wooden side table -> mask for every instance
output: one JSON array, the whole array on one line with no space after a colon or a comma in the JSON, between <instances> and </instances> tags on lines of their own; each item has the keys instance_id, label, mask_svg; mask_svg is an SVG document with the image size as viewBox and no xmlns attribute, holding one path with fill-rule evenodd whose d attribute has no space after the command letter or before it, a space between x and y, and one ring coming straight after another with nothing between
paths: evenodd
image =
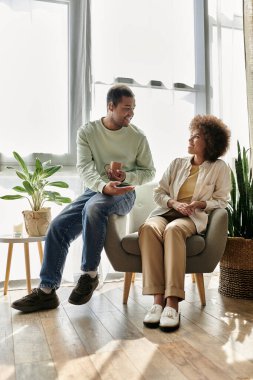
<instances>
[{"instance_id":1,"label":"wooden side table","mask_svg":"<svg viewBox=\"0 0 253 380\"><path fill-rule=\"evenodd\" d=\"M30 267L29 244L34 242L37 243L40 260L41 264L43 259L43 251L42 242L45 241L45 236L34 237L24 236L18 237L14 237L11 235L0 235L0 243L8 243L8 251L6 267L6 271L4 285L4 295L6 295L8 291L8 287L10 272L11 264L13 249L13 244L24 244L25 267L26 271L26 277L27 289L30 294L31 292L31 282Z\"/></svg>"}]
</instances>

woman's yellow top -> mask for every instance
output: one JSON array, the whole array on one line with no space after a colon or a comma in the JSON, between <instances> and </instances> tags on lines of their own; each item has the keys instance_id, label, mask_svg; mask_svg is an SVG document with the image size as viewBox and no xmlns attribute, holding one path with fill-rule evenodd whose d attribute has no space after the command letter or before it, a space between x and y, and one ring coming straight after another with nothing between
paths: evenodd
<instances>
[{"instance_id":1,"label":"woman's yellow top","mask_svg":"<svg viewBox=\"0 0 253 380\"><path fill-rule=\"evenodd\" d=\"M192 165L189 176L188 177L183 184L180 189L178 195L177 199L179 202L190 203L193 195L197 179L199 171L199 165Z\"/></svg>"}]
</instances>

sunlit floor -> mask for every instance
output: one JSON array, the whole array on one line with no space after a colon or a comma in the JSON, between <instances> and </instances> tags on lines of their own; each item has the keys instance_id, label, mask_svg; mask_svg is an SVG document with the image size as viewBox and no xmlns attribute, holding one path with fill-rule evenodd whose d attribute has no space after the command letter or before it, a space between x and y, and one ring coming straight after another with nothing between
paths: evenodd
<instances>
[{"instance_id":1,"label":"sunlit floor","mask_svg":"<svg viewBox=\"0 0 253 380\"><path fill-rule=\"evenodd\" d=\"M0 353L0 380L24 379L28 380L75 379L95 380L100 379L126 379L130 380L139 379L171 379L175 380L188 379L196 380L201 379L235 379L240 380L253 379L253 301L241 300L223 297L218 292L218 274L205 276L205 282L207 305L203 309L200 305L196 285L192 283L191 276L186 276L186 300L180 304L181 318L181 328L173 333L164 333L157 329L144 328L142 321L146 311L152 303L152 297L141 295L141 277L137 278L132 288L127 306L122 304L122 281L109 282L99 289L88 304L80 306L70 305L67 300L72 287L68 284L61 287L58 292L62 305L56 310L30 314L22 314L10 308L11 301L25 295L27 291L18 289L10 290L7 296L3 296L2 282L0 292Z\"/></svg>"}]
</instances>

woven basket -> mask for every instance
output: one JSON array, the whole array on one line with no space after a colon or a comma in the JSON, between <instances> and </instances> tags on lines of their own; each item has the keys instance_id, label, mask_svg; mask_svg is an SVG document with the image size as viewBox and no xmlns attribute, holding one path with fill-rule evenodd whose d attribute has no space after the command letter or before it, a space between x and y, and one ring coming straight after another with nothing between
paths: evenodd
<instances>
[{"instance_id":1,"label":"woven basket","mask_svg":"<svg viewBox=\"0 0 253 380\"><path fill-rule=\"evenodd\" d=\"M246 239L238 237L229 237L226 246L225 251L220 263L219 293L225 296L230 297L246 299L253 299L253 239Z\"/></svg>"},{"instance_id":2,"label":"woven basket","mask_svg":"<svg viewBox=\"0 0 253 380\"><path fill-rule=\"evenodd\" d=\"M28 235L29 236L33 237L34 236L42 236L46 235L49 226L51 221L51 209L52 208L49 207L45 208L41 208L40 210L36 211L30 210L26 210L22 211L24 218L25 224L25 228Z\"/></svg>"}]
</instances>

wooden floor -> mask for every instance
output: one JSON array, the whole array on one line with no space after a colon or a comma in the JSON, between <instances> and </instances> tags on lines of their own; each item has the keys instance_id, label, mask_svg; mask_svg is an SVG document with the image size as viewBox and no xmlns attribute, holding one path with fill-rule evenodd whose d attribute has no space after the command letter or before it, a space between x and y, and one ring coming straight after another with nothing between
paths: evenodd
<instances>
[{"instance_id":1,"label":"wooden floor","mask_svg":"<svg viewBox=\"0 0 253 380\"><path fill-rule=\"evenodd\" d=\"M223 297L218 293L218 275L205 276L207 305L204 309L200 307L196 286L191 281L191 276L186 276L186 301L181 302L181 328L175 333L164 333L156 329L152 330L143 327L143 318L152 301L151 297L141 295L141 280L136 280L127 306L122 305L122 282L107 283L95 293L88 305L76 306L69 304L67 300L72 287L62 286L58 292L62 305L56 310L30 314L22 314L10 308L10 302L26 294L25 290L12 290L4 297L1 288L0 304L0 380L29 380L74 379L95 380L99 379L114 380L124 379L128 380L143 379L157 380L164 379L183 380L187 379L196 380L202 379L223 380L236 379L240 380L253 379L253 301L240 300Z\"/></svg>"}]
</instances>

